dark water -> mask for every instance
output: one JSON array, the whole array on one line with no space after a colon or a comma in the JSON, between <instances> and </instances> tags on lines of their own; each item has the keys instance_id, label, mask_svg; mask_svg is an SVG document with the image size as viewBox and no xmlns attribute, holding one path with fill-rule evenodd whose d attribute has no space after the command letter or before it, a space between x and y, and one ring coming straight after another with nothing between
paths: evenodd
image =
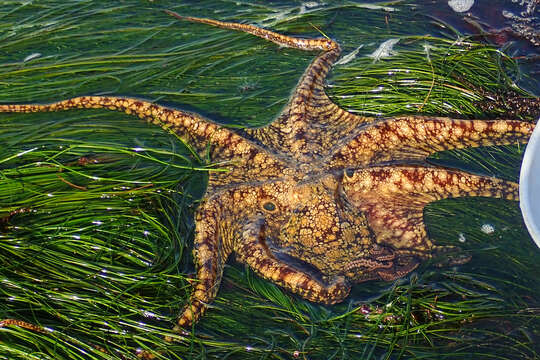
<instances>
[{"instance_id":1,"label":"dark water","mask_svg":"<svg viewBox=\"0 0 540 360\"><path fill-rule=\"evenodd\" d=\"M519 84L538 96L540 92L539 80L540 76L540 4L537 0L487 1L460 1L464 3L474 3L469 10L462 12L453 11L444 1L418 1L417 3L421 11L443 21L463 34L469 35L480 41L492 44L501 49L520 62L520 66L523 72L529 79L523 79Z\"/></svg>"}]
</instances>

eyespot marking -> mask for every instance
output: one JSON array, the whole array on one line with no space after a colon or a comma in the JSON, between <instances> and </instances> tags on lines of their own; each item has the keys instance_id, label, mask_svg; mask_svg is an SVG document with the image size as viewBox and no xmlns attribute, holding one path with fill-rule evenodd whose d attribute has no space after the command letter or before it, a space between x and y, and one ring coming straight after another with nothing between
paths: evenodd
<instances>
[{"instance_id":1,"label":"eyespot marking","mask_svg":"<svg viewBox=\"0 0 540 360\"><path fill-rule=\"evenodd\" d=\"M270 200L266 200L262 202L262 209L267 212L272 213L277 211L277 207L275 203Z\"/></svg>"}]
</instances>

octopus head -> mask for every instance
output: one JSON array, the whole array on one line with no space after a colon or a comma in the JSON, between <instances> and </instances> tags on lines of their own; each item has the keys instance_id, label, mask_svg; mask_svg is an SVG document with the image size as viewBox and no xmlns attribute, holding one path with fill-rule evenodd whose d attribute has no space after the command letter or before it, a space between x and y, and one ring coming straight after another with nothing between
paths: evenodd
<instances>
[{"instance_id":1,"label":"octopus head","mask_svg":"<svg viewBox=\"0 0 540 360\"><path fill-rule=\"evenodd\" d=\"M287 184L276 196L261 197L259 207L264 217L264 224L262 228L261 236L275 256L297 264L311 268L322 274L329 276L337 275L344 276L354 281L365 276L374 268L391 265L388 261L393 260L393 253L376 244L364 214L348 202L345 196L340 189L339 179L331 175L321 179L307 183Z\"/></svg>"}]
</instances>

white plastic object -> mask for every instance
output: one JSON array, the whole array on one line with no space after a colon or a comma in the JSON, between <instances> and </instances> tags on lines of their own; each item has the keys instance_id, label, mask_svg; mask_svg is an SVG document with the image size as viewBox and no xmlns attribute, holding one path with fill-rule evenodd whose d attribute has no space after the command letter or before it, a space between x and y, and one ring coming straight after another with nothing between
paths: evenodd
<instances>
[{"instance_id":1,"label":"white plastic object","mask_svg":"<svg viewBox=\"0 0 540 360\"><path fill-rule=\"evenodd\" d=\"M539 248L540 246L540 126L537 125L534 130L530 138L525 151L520 173L519 188L520 206L524 221L528 229L529 233Z\"/></svg>"}]
</instances>

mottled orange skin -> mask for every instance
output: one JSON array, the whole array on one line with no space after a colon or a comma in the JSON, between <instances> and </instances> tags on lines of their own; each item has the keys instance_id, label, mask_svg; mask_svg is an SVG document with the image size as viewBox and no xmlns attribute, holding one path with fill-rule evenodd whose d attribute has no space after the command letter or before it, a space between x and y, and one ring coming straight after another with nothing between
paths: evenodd
<instances>
[{"instance_id":1,"label":"mottled orange skin","mask_svg":"<svg viewBox=\"0 0 540 360\"><path fill-rule=\"evenodd\" d=\"M210 172L208 189L196 213L196 231L193 251L197 268L197 277L189 302L178 319L177 331L188 327L199 318L218 292L224 265L230 254L236 253L236 260L247 264L260 275L309 300L329 304L342 301L348 294L352 283L373 279L392 280L411 272L420 262L440 250L427 236L423 221L423 208L427 203L443 198L463 196L487 196L517 200L517 184L510 182L431 166L425 162L427 156L437 151L474 146L526 143L535 125L512 120L474 121L433 117L411 116L392 118L370 118L354 115L338 107L324 92L324 79L340 53L340 45L329 39L304 39L285 36L253 26L180 16L169 13L181 19L247 32L283 46L321 51L305 72L281 115L269 125L254 129L228 129L198 115L131 98L88 96L74 98L46 105L30 104L0 105L0 112L28 112L65 110L75 108L104 108L136 115L182 136L203 155L211 144L210 159L223 165L229 172Z\"/></svg>"}]
</instances>

